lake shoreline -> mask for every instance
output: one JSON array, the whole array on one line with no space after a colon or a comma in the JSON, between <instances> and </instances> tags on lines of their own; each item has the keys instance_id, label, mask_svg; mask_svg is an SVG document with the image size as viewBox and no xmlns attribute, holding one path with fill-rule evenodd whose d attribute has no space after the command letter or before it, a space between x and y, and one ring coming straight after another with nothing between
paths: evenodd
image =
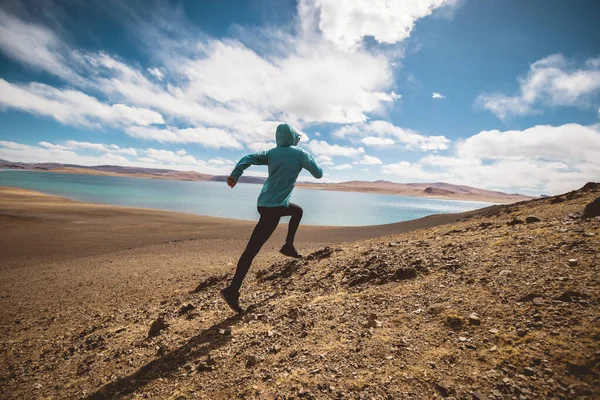
<instances>
[{"instance_id":1,"label":"lake shoreline","mask_svg":"<svg viewBox=\"0 0 600 400\"><path fill-rule=\"evenodd\" d=\"M370 182L317 183L303 182L296 183L296 188L340 192L393 195L397 196L454 201L487 202L501 204L506 204L533 199L534 197L515 194L507 194L498 192L497 196L472 193L453 193L443 189L439 190L432 188L431 192L427 192L422 188L410 187L411 184L399 184L393 183L392 186ZM140 179L168 180L194 182L210 181L209 175L197 173L191 174L187 172L181 172L174 175L170 174L165 175L145 173L128 173L99 170L91 168L73 167L60 167L51 169L27 169L5 168L3 170L16 171L47 172L78 175L124 177Z\"/></svg>"},{"instance_id":2,"label":"lake shoreline","mask_svg":"<svg viewBox=\"0 0 600 400\"><path fill-rule=\"evenodd\" d=\"M224 182L212 181L187 182L174 180L137 179L119 176L97 176L48 172L44 173L5 170L0 173L0 185L32 190L83 202L188 213L205 216L248 221L256 221L259 216L256 209L256 199L259 195L262 186L253 184L239 184L233 191ZM464 212L491 206L495 203L448 199L444 200L371 193L347 193L298 187L290 200L304 208L303 224L325 226L365 226L380 225L417 219L428 215Z\"/></svg>"},{"instance_id":3,"label":"lake shoreline","mask_svg":"<svg viewBox=\"0 0 600 400\"><path fill-rule=\"evenodd\" d=\"M122 250L159 244L171 241L202 240L232 241L236 243L236 249L243 248L257 221L248 221L197 215L188 213L83 202L30 190L11 187L0 187L0 225L6 233L1 249L6 261L30 258L33 248L37 255L45 259L70 253L80 256L106 251ZM379 225L349 227L345 226L333 226L301 225L297 238L298 243L311 249L340 242L350 242L417 230L454 222L485 211L490 207L473 211L451 214L438 214L408 221ZM283 243L287 224L281 223L269 243ZM83 246L77 246L80 235L88 238ZM276 244L271 250L279 250Z\"/></svg>"}]
</instances>

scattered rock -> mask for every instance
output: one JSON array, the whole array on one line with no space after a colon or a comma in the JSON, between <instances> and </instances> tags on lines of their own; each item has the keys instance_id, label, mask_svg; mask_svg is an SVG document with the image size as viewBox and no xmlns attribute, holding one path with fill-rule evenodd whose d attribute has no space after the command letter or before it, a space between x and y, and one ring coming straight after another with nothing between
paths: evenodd
<instances>
[{"instance_id":1,"label":"scattered rock","mask_svg":"<svg viewBox=\"0 0 600 400\"><path fill-rule=\"evenodd\" d=\"M232 335L232 331L230 327L226 327L228 328L220 329L219 332L220 333L225 336L230 336Z\"/></svg>"},{"instance_id":2,"label":"scattered rock","mask_svg":"<svg viewBox=\"0 0 600 400\"><path fill-rule=\"evenodd\" d=\"M586 205L583 212L582 217L583 218L591 218L595 217L600 216L600 197L598 197L592 202Z\"/></svg>"},{"instance_id":3,"label":"scattered rock","mask_svg":"<svg viewBox=\"0 0 600 400\"><path fill-rule=\"evenodd\" d=\"M313 260L319 260L331 257L333 255L334 251L331 247L326 247L322 249L312 253L307 256L306 259L310 261Z\"/></svg>"},{"instance_id":4,"label":"scattered rock","mask_svg":"<svg viewBox=\"0 0 600 400\"><path fill-rule=\"evenodd\" d=\"M383 324L382 323L379 319L378 321L378 317L377 315L372 313L372 314L369 315L367 323L367 328L381 328Z\"/></svg>"},{"instance_id":5,"label":"scattered rock","mask_svg":"<svg viewBox=\"0 0 600 400\"><path fill-rule=\"evenodd\" d=\"M567 366L567 370L573 375L579 376L586 375L590 374L592 372L588 366L583 363L579 362L572 362L568 361L566 362Z\"/></svg>"},{"instance_id":6,"label":"scattered rock","mask_svg":"<svg viewBox=\"0 0 600 400\"><path fill-rule=\"evenodd\" d=\"M541 219L535 216L527 216L525 220L525 221L527 224L536 223L541 221Z\"/></svg>"},{"instance_id":7,"label":"scattered rock","mask_svg":"<svg viewBox=\"0 0 600 400\"><path fill-rule=\"evenodd\" d=\"M193 305L188 303L188 304L183 306L179 309L178 314L181 315L185 314L195 309L195 305L194 307Z\"/></svg>"},{"instance_id":8,"label":"scattered rock","mask_svg":"<svg viewBox=\"0 0 600 400\"><path fill-rule=\"evenodd\" d=\"M225 275L213 276L212 276L200 282L197 286L191 293L197 293L214 286L220 282L224 282L227 277L227 275L223 274Z\"/></svg>"},{"instance_id":9,"label":"scattered rock","mask_svg":"<svg viewBox=\"0 0 600 400\"><path fill-rule=\"evenodd\" d=\"M148 333L148 338L156 336L164 329L168 327L168 326L165 322L164 317L160 316L152 323Z\"/></svg>"},{"instance_id":10,"label":"scattered rock","mask_svg":"<svg viewBox=\"0 0 600 400\"><path fill-rule=\"evenodd\" d=\"M258 359L255 355L251 355L246 358L246 362L245 365L247 368L251 368L252 367L258 363Z\"/></svg>"},{"instance_id":11,"label":"scattered rock","mask_svg":"<svg viewBox=\"0 0 600 400\"><path fill-rule=\"evenodd\" d=\"M474 326L478 326L481 325L481 321L477 314L476 313L472 313L469 317L469 324Z\"/></svg>"},{"instance_id":12,"label":"scattered rock","mask_svg":"<svg viewBox=\"0 0 600 400\"><path fill-rule=\"evenodd\" d=\"M532 301L536 298L541 298L545 297L541 294L539 293L529 293L529 294L522 296L516 301L521 302L528 302Z\"/></svg>"},{"instance_id":13,"label":"scattered rock","mask_svg":"<svg viewBox=\"0 0 600 400\"><path fill-rule=\"evenodd\" d=\"M443 397L447 397L454 393L454 392L448 383L443 381L441 381L436 383L436 388L440 393Z\"/></svg>"},{"instance_id":14,"label":"scattered rock","mask_svg":"<svg viewBox=\"0 0 600 400\"><path fill-rule=\"evenodd\" d=\"M417 277L417 270L414 268L410 267L408 268L400 268L395 272L394 277L395 279L399 280L403 280L412 279Z\"/></svg>"},{"instance_id":15,"label":"scattered rock","mask_svg":"<svg viewBox=\"0 0 600 400\"><path fill-rule=\"evenodd\" d=\"M429 306L427 310L427 313L431 315L438 315L442 313L445 309L446 308L442 305L438 305L434 304L434 305Z\"/></svg>"},{"instance_id":16,"label":"scattered rock","mask_svg":"<svg viewBox=\"0 0 600 400\"><path fill-rule=\"evenodd\" d=\"M474 392L473 392L472 396L473 400L489 400L489 398L485 395L480 392L476 392L478 391Z\"/></svg>"},{"instance_id":17,"label":"scattered rock","mask_svg":"<svg viewBox=\"0 0 600 400\"><path fill-rule=\"evenodd\" d=\"M578 260L576 259L569 259L567 262L568 266L573 267L578 265Z\"/></svg>"},{"instance_id":18,"label":"scattered rock","mask_svg":"<svg viewBox=\"0 0 600 400\"><path fill-rule=\"evenodd\" d=\"M447 315L445 321L446 325L455 330L461 329L464 324L464 321L462 317L453 315Z\"/></svg>"},{"instance_id":19,"label":"scattered rock","mask_svg":"<svg viewBox=\"0 0 600 400\"><path fill-rule=\"evenodd\" d=\"M532 301L533 304L537 306L541 306L545 303L543 298L541 297L535 297Z\"/></svg>"},{"instance_id":20,"label":"scattered rock","mask_svg":"<svg viewBox=\"0 0 600 400\"><path fill-rule=\"evenodd\" d=\"M569 302L580 301L578 300L589 298L589 295L582 293L574 291L568 290L563 293L558 297L555 299L564 302Z\"/></svg>"},{"instance_id":21,"label":"scattered rock","mask_svg":"<svg viewBox=\"0 0 600 400\"><path fill-rule=\"evenodd\" d=\"M507 223L510 226L512 226L520 224L524 224L524 221L521 219L517 217L514 217L512 220Z\"/></svg>"}]
</instances>

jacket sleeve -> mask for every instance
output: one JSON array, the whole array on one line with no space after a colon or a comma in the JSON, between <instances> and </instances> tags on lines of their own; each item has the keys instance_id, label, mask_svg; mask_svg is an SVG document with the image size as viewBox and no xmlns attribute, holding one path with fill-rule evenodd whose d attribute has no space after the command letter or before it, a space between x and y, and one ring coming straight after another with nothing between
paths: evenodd
<instances>
[{"instance_id":1,"label":"jacket sleeve","mask_svg":"<svg viewBox=\"0 0 600 400\"><path fill-rule=\"evenodd\" d=\"M304 152L302 167L310 172L313 176L314 177L318 179L322 178L323 174L323 172L321 168L317 165L313 157L308 152Z\"/></svg>"},{"instance_id":2,"label":"jacket sleeve","mask_svg":"<svg viewBox=\"0 0 600 400\"><path fill-rule=\"evenodd\" d=\"M246 169L251 165L268 165L268 151L264 151L251 154L244 157L239 161L234 169L230 174L234 179L237 182L245 169Z\"/></svg>"}]
</instances>

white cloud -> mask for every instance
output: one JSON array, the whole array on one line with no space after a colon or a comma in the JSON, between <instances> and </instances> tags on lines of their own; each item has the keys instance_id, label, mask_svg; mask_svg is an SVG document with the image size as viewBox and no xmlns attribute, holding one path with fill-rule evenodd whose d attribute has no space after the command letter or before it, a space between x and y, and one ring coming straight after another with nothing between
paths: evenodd
<instances>
[{"instance_id":1,"label":"white cloud","mask_svg":"<svg viewBox=\"0 0 600 400\"><path fill-rule=\"evenodd\" d=\"M12 84L0 78L0 107L20 110L51 117L64 124L79 125L94 127L100 122L112 125L136 124L141 125L160 124L164 123L162 116L157 112L143 108L127 106L123 104L106 104L99 101L94 97L73 89L58 89L41 83L30 83L26 85Z\"/></svg>"},{"instance_id":2,"label":"white cloud","mask_svg":"<svg viewBox=\"0 0 600 400\"><path fill-rule=\"evenodd\" d=\"M382 172L385 174L392 174L399 178L409 182L415 182L419 181L435 179L432 174L425 172L420 165L414 165L409 162L405 161L399 161L401 162L386 165L382 166Z\"/></svg>"},{"instance_id":3,"label":"white cloud","mask_svg":"<svg viewBox=\"0 0 600 400\"><path fill-rule=\"evenodd\" d=\"M595 59L588 59L583 66L578 67L576 63L559 54L555 54L539 60L532 64L527 75L519 79L519 93L513 96L497 93L483 94L477 97L475 104L494 113L498 118L505 119L512 116L528 115L540 112L539 106L574 106L585 107L589 106L592 97L600 92L600 66Z\"/></svg>"},{"instance_id":4,"label":"white cloud","mask_svg":"<svg viewBox=\"0 0 600 400\"><path fill-rule=\"evenodd\" d=\"M216 148L228 148L239 149L243 147L231 134L223 130L214 128L202 128L204 127L180 129L176 127L168 127L164 129L152 127L131 126L124 129L129 136L144 140L148 140L157 141L163 143L192 143L201 144L207 147Z\"/></svg>"},{"instance_id":5,"label":"white cloud","mask_svg":"<svg viewBox=\"0 0 600 400\"><path fill-rule=\"evenodd\" d=\"M342 146L335 144L330 144L325 141L313 140L307 146L315 155L320 156L334 157L335 156L353 157L364 153L363 147L355 148L347 146Z\"/></svg>"},{"instance_id":6,"label":"white cloud","mask_svg":"<svg viewBox=\"0 0 600 400\"><path fill-rule=\"evenodd\" d=\"M435 99L444 99L447 97L437 92L433 92L432 94L432 98Z\"/></svg>"},{"instance_id":7,"label":"white cloud","mask_svg":"<svg viewBox=\"0 0 600 400\"><path fill-rule=\"evenodd\" d=\"M299 8L299 13L303 14L304 31L311 29L310 24L317 25L323 36L342 50L354 50L361 46L364 37L370 36L380 43L393 44L408 38L416 21L421 18L431 15L434 10L443 6L454 6L457 2L453 0L408 0L398 1L372 0L367 2L359 0L349 1L323 0L301 0Z\"/></svg>"},{"instance_id":8,"label":"white cloud","mask_svg":"<svg viewBox=\"0 0 600 400\"><path fill-rule=\"evenodd\" d=\"M364 144L364 145L378 147L390 146L395 144L394 140L390 138L385 138L372 136L368 136L361 139L360 142Z\"/></svg>"},{"instance_id":9,"label":"white cloud","mask_svg":"<svg viewBox=\"0 0 600 400\"><path fill-rule=\"evenodd\" d=\"M22 20L0 8L0 48L6 55L15 60L35 69L45 71L71 82L79 82L83 81L72 69L62 55L69 50L53 31L46 27Z\"/></svg>"},{"instance_id":10,"label":"white cloud","mask_svg":"<svg viewBox=\"0 0 600 400\"><path fill-rule=\"evenodd\" d=\"M253 142L255 143L251 143L247 144L247 146L251 151L256 152L264 151L269 150L277 146L274 142L266 142L268 143L262 142Z\"/></svg>"},{"instance_id":11,"label":"white cloud","mask_svg":"<svg viewBox=\"0 0 600 400\"><path fill-rule=\"evenodd\" d=\"M334 136L339 138L350 137L360 137L367 140L366 144L381 145L388 144L390 141L382 140L377 140L372 138L385 138L394 140L395 142L403 145L406 149L426 151L429 150L443 150L448 148L450 140L443 136L428 136L422 135L408 129L398 127L387 121L379 120L370 122L345 126L340 128L333 133Z\"/></svg>"},{"instance_id":12,"label":"white cloud","mask_svg":"<svg viewBox=\"0 0 600 400\"><path fill-rule=\"evenodd\" d=\"M206 162L196 159L194 156L186 154L187 155L180 155L172 151L167 150L159 149L148 148L142 152L148 157L155 160L164 162L168 164L181 164L195 166L205 166Z\"/></svg>"},{"instance_id":13,"label":"white cloud","mask_svg":"<svg viewBox=\"0 0 600 400\"><path fill-rule=\"evenodd\" d=\"M353 164L366 165L378 165L383 164L381 160L378 158L373 156L365 155L364 155L362 159L353 163Z\"/></svg>"},{"instance_id":14,"label":"white cloud","mask_svg":"<svg viewBox=\"0 0 600 400\"><path fill-rule=\"evenodd\" d=\"M232 160L227 159L220 157L216 157L218 158L215 158L208 160L208 163L214 165L224 165L231 166L237 164Z\"/></svg>"},{"instance_id":15,"label":"white cloud","mask_svg":"<svg viewBox=\"0 0 600 400\"><path fill-rule=\"evenodd\" d=\"M164 31L164 26L183 25L179 20L163 24L162 15L151 21L135 18L140 27L136 32L150 35L139 42L153 43L154 48L148 48L161 62L146 68L122 61L116 55L74 48L56 32L39 23L27 22L12 14L2 11L1 20L0 50L17 61L57 76L78 89L54 87L32 83L21 85L4 81L2 93L10 89L13 100L5 96L4 106L53 117L63 124L100 126L106 123L123 127L166 123L170 126L226 130L238 144L264 143L272 140L275 126L281 121L289 122L301 129L303 124L324 123L352 123L366 121L370 114L381 112L401 96L391 90L394 83L393 67L385 54L364 49L349 53L338 49L319 34L305 32L292 36L285 29L277 30L271 28L255 31L256 35L239 35L240 39L215 40L190 28ZM299 24L309 23L304 12L299 12ZM79 96L84 100L84 106L78 107ZM105 104L102 96L116 104ZM133 132L141 134L136 127Z\"/></svg>"},{"instance_id":16,"label":"white cloud","mask_svg":"<svg viewBox=\"0 0 600 400\"><path fill-rule=\"evenodd\" d=\"M594 162L600 163L600 126L584 126L577 124L566 124L560 126L540 125L520 131L515 130L509 131L483 131L458 144L456 151L457 156L461 158L500 159L532 159Z\"/></svg>"},{"instance_id":17,"label":"white cloud","mask_svg":"<svg viewBox=\"0 0 600 400\"><path fill-rule=\"evenodd\" d=\"M211 174L225 174L230 172L233 161L215 157L207 162L185 152L151 148L143 149L124 149L128 151L122 155L117 153L120 149L111 149L112 145L99 144L69 140L61 144L46 142L40 142L38 146L27 145L9 141L0 141L0 159L18 162L30 162L34 163L57 162L87 166L102 165L115 165L148 168L160 168L184 171L193 171ZM137 156L133 155L134 151Z\"/></svg>"},{"instance_id":18,"label":"white cloud","mask_svg":"<svg viewBox=\"0 0 600 400\"><path fill-rule=\"evenodd\" d=\"M132 148L122 148L112 143L110 146L98 143L84 142L72 140L68 140L61 144L55 144L49 143L45 141L38 143L40 146L52 149L61 149L66 150L83 149L87 150L100 151L109 153L122 154L133 156L138 156L136 149Z\"/></svg>"},{"instance_id":19,"label":"white cloud","mask_svg":"<svg viewBox=\"0 0 600 400\"><path fill-rule=\"evenodd\" d=\"M238 41L210 41L202 46L203 54L199 57L193 57L178 61L175 67L178 74L185 77L190 85L185 89L186 97L201 103L210 101L225 105L234 113L251 111L259 118L272 118L277 115L284 115L283 119L305 123L328 122L345 123L366 121L366 114L381 110L386 103L391 103L400 97L393 92L386 92L393 82L392 71L385 56L365 52L343 53L324 42L306 43L293 38L287 38L289 51L282 55L262 56Z\"/></svg>"},{"instance_id":20,"label":"white cloud","mask_svg":"<svg viewBox=\"0 0 600 400\"><path fill-rule=\"evenodd\" d=\"M520 131L483 131L455 145L454 155L445 156L437 155L429 155L413 163L404 161L382 167L382 172L393 175L405 181L443 181L488 189L508 191L518 191L531 194L556 194L575 189L590 181L596 181L600 175L600 125L584 126L577 124L568 124L560 126L539 125Z\"/></svg>"},{"instance_id":21,"label":"white cloud","mask_svg":"<svg viewBox=\"0 0 600 400\"><path fill-rule=\"evenodd\" d=\"M332 157L325 155L320 155L316 157L316 161L321 162L332 161Z\"/></svg>"},{"instance_id":22,"label":"white cloud","mask_svg":"<svg viewBox=\"0 0 600 400\"><path fill-rule=\"evenodd\" d=\"M164 69L155 67L151 68L147 68L147 71L153 76L159 80L161 80L165 77L165 73Z\"/></svg>"},{"instance_id":23,"label":"white cloud","mask_svg":"<svg viewBox=\"0 0 600 400\"><path fill-rule=\"evenodd\" d=\"M348 170L353 168L352 165L348 164L343 164L341 165L335 166L330 168L330 169L335 170Z\"/></svg>"}]
</instances>

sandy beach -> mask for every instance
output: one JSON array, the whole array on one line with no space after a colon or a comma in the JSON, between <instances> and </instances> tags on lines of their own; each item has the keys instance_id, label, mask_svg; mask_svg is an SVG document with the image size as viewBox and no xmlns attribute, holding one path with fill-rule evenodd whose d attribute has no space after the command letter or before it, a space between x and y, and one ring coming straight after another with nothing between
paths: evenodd
<instances>
[{"instance_id":1,"label":"sandy beach","mask_svg":"<svg viewBox=\"0 0 600 400\"><path fill-rule=\"evenodd\" d=\"M21 318L35 318L43 308L45 315L51 315L64 309L66 303L75 304L82 314L74 314L72 323L76 325L88 316L111 308L118 309L125 305L136 306L158 301L180 291L189 291L199 280L216 273L232 273L256 222L225 219L171 212L85 203L22 189L2 187L0 191L0 230L3 236L0 244L1 266L0 305L4 319L10 321ZM370 227L335 227L301 226L297 236L297 248L306 254L324 246L400 233L452 222L472 213L432 216L413 221ZM287 225L281 224L253 263L253 271L284 259L278 252L284 240ZM65 334L61 326L56 333Z\"/></svg>"}]
</instances>

